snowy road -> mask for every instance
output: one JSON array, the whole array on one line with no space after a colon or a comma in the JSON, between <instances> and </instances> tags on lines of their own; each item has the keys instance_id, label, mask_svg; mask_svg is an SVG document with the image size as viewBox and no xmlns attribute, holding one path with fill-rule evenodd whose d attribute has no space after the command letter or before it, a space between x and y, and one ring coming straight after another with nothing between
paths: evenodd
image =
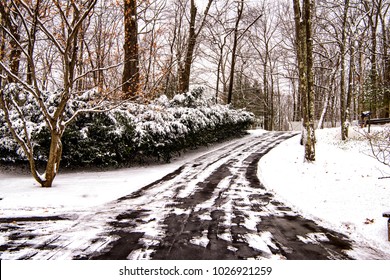
<instances>
[{"instance_id":1,"label":"snowy road","mask_svg":"<svg viewBox=\"0 0 390 280\"><path fill-rule=\"evenodd\" d=\"M281 142L295 134L279 132L269 132L261 135L242 138L182 166L162 179L147 186L136 192L98 208L58 216L0 219L1 240L0 244L1 259L246 259L250 258L265 259L349 259L347 251L352 249L353 245L346 236L324 228L312 221L304 218L276 199L273 194L267 191L258 179L257 173L258 163L262 156ZM279 174L283 177L283 169Z\"/></svg>"}]
</instances>

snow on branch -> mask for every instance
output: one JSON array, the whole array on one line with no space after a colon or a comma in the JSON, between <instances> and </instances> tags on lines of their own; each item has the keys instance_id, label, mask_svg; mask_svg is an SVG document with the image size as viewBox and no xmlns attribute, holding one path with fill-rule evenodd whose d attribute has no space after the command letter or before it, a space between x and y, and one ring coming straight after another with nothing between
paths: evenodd
<instances>
[{"instance_id":1,"label":"snow on branch","mask_svg":"<svg viewBox=\"0 0 390 280\"><path fill-rule=\"evenodd\" d=\"M390 166L390 127L388 126L380 130L375 130L370 133L365 133L365 137L368 141L370 145L372 156L380 162L388 166Z\"/></svg>"}]
</instances>

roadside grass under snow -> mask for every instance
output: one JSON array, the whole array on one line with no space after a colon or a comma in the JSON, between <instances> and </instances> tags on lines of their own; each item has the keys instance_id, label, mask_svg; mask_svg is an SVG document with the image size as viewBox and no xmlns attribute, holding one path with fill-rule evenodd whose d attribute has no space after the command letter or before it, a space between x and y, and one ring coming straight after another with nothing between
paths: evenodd
<instances>
[{"instance_id":1,"label":"roadside grass under snow","mask_svg":"<svg viewBox=\"0 0 390 280\"><path fill-rule=\"evenodd\" d=\"M300 134L282 143L265 156L260 162L258 170L260 179L266 187L275 193L277 198L290 205L304 216L316 220L322 225L345 234L358 244L364 244L388 253L384 258L390 258L390 243L388 239L387 219L382 216L383 212L390 212L390 179L378 179L390 175L390 167L380 163L371 156L370 146L363 136L363 130L354 126L350 130L350 138L346 142L341 141L340 128L325 129L316 131L316 161L312 163L304 162L303 147L299 144ZM383 129L380 127L371 127L371 129Z\"/></svg>"},{"instance_id":2,"label":"roadside grass under snow","mask_svg":"<svg viewBox=\"0 0 390 280\"><path fill-rule=\"evenodd\" d=\"M184 164L208 152L226 145L227 141L194 150L187 151L183 156L175 159L170 163L164 164L154 164L114 170L102 171L89 171L63 172L58 174L54 181L52 188L41 188L37 182L24 170L21 175L20 172L14 170L8 171L6 168L0 169L0 217L42 216L51 215L59 215L68 213L72 211L81 211L110 202L114 200L132 193L174 171Z\"/></svg>"}]
</instances>

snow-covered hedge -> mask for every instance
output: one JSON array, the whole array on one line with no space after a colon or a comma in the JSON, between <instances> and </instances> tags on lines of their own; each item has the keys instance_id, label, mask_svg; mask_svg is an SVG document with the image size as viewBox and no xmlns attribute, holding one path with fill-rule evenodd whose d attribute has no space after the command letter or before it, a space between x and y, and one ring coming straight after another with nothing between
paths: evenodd
<instances>
[{"instance_id":1,"label":"snow-covered hedge","mask_svg":"<svg viewBox=\"0 0 390 280\"><path fill-rule=\"evenodd\" d=\"M170 100L164 95L147 105L128 103L110 111L102 113L87 113L79 117L68 127L63 136L63 153L62 162L66 165L111 165L126 164L145 159L155 159L169 161L174 154L184 150L217 141L243 133L253 123L254 117L251 113L241 110L234 110L225 105L213 104L212 100L205 97L201 88L188 93L177 95ZM13 161L24 160L23 155L4 127L4 119L0 113L1 128L0 133L0 161ZM48 131L39 120L31 124L35 145L36 159L46 160L50 138ZM87 99L85 96L69 105L69 110L73 110L75 106L86 107Z\"/></svg>"}]
</instances>

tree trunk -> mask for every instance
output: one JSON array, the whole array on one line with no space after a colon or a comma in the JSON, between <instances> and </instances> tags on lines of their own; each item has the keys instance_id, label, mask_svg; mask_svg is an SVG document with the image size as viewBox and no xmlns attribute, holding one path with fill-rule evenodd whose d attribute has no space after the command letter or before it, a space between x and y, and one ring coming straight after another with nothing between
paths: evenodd
<instances>
[{"instance_id":1,"label":"tree trunk","mask_svg":"<svg viewBox=\"0 0 390 280\"><path fill-rule=\"evenodd\" d=\"M272 70L272 65L270 65L270 98L269 102L270 106L269 123L269 130L274 130L274 120L275 116L274 103L274 96L275 92L274 85L274 80Z\"/></svg>"},{"instance_id":2,"label":"tree trunk","mask_svg":"<svg viewBox=\"0 0 390 280\"><path fill-rule=\"evenodd\" d=\"M190 25L188 42L186 54L184 63L184 67L181 70L179 82L179 91L182 92L186 92L189 90L189 86L191 70L192 63L194 51L196 44L196 33L195 26L196 22L197 8L194 0L191 0L190 15Z\"/></svg>"},{"instance_id":3,"label":"tree trunk","mask_svg":"<svg viewBox=\"0 0 390 280\"><path fill-rule=\"evenodd\" d=\"M0 61L4 61L5 56L6 44L6 36L5 31L1 29L0 32ZM3 88L3 75L2 71L3 71L1 68L0 77L0 89ZM0 24L3 25L3 16L0 12Z\"/></svg>"},{"instance_id":4,"label":"tree trunk","mask_svg":"<svg viewBox=\"0 0 390 280\"><path fill-rule=\"evenodd\" d=\"M307 138L305 148L305 159L309 161L315 161L315 144L314 115L314 101L315 97L314 84L313 59L313 47L312 24L312 13L314 9L314 5L313 0L305 0L305 19L306 29L307 63L307 69L308 85L307 90L306 115L306 124Z\"/></svg>"},{"instance_id":5,"label":"tree trunk","mask_svg":"<svg viewBox=\"0 0 390 280\"><path fill-rule=\"evenodd\" d=\"M300 4L300 0L293 0L294 16L295 25L296 33L296 49L298 68L299 81L298 88L298 94L301 99L302 116L303 124L302 123L303 131L301 137L301 143L304 144L305 140L305 123L306 125L305 118L306 114L305 110L306 106L306 100L305 95L307 91L307 87L306 64L305 65L306 58L306 41L305 39L306 35L305 30L305 26L301 20L302 15L301 10Z\"/></svg>"},{"instance_id":6,"label":"tree trunk","mask_svg":"<svg viewBox=\"0 0 390 280\"><path fill-rule=\"evenodd\" d=\"M348 79L347 99L346 100L346 119L350 124L351 122L351 109L353 94L354 90L355 60L355 51L354 42L351 38L350 49L349 72ZM347 137L349 136L347 133Z\"/></svg>"},{"instance_id":7,"label":"tree trunk","mask_svg":"<svg viewBox=\"0 0 390 280\"><path fill-rule=\"evenodd\" d=\"M42 188L43 187L52 187L53 180L54 180L56 176L59 169L61 157L62 155L62 150L61 133L56 132L52 132L51 135L51 140L49 156L45 172L44 177L41 183Z\"/></svg>"},{"instance_id":8,"label":"tree trunk","mask_svg":"<svg viewBox=\"0 0 390 280\"><path fill-rule=\"evenodd\" d=\"M21 52L17 43L13 40L11 40L10 45L11 45L10 60L10 68L12 72L15 76L19 76L19 68L20 64ZM11 76L10 75L8 81L11 83L17 81ZM17 40L19 40L20 36L19 34L16 35Z\"/></svg>"},{"instance_id":9,"label":"tree trunk","mask_svg":"<svg viewBox=\"0 0 390 280\"><path fill-rule=\"evenodd\" d=\"M124 94L124 98L131 98L136 96L139 89L139 76L139 66L138 45L137 10L137 0L124 0L124 56L124 66L122 80L122 90Z\"/></svg>"},{"instance_id":10,"label":"tree trunk","mask_svg":"<svg viewBox=\"0 0 390 280\"><path fill-rule=\"evenodd\" d=\"M269 93L268 76L267 78L268 71L267 67L268 55L268 50L266 49L264 62L263 65L263 83L264 101L265 105L264 112L264 129L267 130L271 130L269 129L270 125L270 119L269 100ZM266 47L267 49L267 45L266 43Z\"/></svg>"},{"instance_id":11,"label":"tree trunk","mask_svg":"<svg viewBox=\"0 0 390 280\"><path fill-rule=\"evenodd\" d=\"M303 129L301 142L304 146L305 151L304 156L305 160L310 161L315 161L315 141L314 118L314 86L313 63L313 50L312 27L312 13L314 5L312 0L304 0L303 10L301 9L299 0L293 0L294 6L294 17L296 29L296 38L297 56L299 72L299 90L302 97L303 121Z\"/></svg>"},{"instance_id":12,"label":"tree trunk","mask_svg":"<svg viewBox=\"0 0 390 280\"><path fill-rule=\"evenodd\" d=\"M389 52L390 30L389 26L386 24L385 17L381 16L383 39L382 37L383 43L383 49L384 71L383 75L384 81L384 94L383 109L384 107L383 117L388 118L390 117L390 56Z\"/></svg>"},{"instance_id":13,"label":"tree trunk","mask_svg":"<svg viewBox=\"0 0 390 280\"><path fill-rule=\"evenodd\" d=\"M169 97L173 97L173 92L174 92L173 88L177 88L171 84L175 84L171 81L175 79L172 78L173 74L172 71L172 67L174 59L174 52L176 41L178 41L178 35L179 31L181 28L181 21L177 19L182 15L175 14L175 23L173 35L173 38L169 40L170 42L169 46L170 48L170 52L168 65L166 70L167 72L166 76L164 94ZM177 10L176 8L176 12L177 14ZM179 65L180 67L180 62Z\"/></svg>"},{"instance_id":14,"label":"tree trunk","mask_svg":"<svg viewBox=\"0 0 390 280\"><path fill-rule=\"evenodd\" d=\"M243 12L244 0L242 0L238 3L237 12L237 17L234 30L234 38L233 45L231 62L230 79L228 92L228 96L227 103L231 105L233 92L234 76L236 58L236 54L238 42L238 30L239 24L241 20L242 14Z\"/></svg>"},{"instance_id":15,"label":"tree trunk","mask_svg":"<svg viewBox=\"0 0 390 280\"><path fill-rule=\"evenodd\" d=\"M369 109L374 117L377 117L378 109L377 111L378 99L378 91L379 85L378 72L377 49L377 40L378 20L380 12L380 8L382 5L382 0L374 1L373 0L371 8L368 1L364 1L364 4L368 18L368 24L370 28L371 34L371 47L370 51L371 51L370 59L371 67L370 74L369 97L368 95L369 101Z\"/></svg>"},{"instance_id":16,"label":"tree trunk","mask_svg":"<svg viewBox=\"0 0 390 280\"><path fill-rule=\"evenodd\" d=\"M348 124L347 119L346 96L346 89L345 82L346 70L345 59L346 51L347 21L349 5L349 0L345 0L344 5L343 19L342 30L342 37L340 45L341 61L341 66L340 89L340 109L341 131L341 136L342 140L346 140L348 137Z\"/></svg>"},{"instance_id":17,"label":"tree trunk","mask_svg":"<svg viewBox=\"0 0 390 280\"><path fill-rule=\"evenodd\" d=\"M16 18L18 17L17 12L13 11L14 7L11 3L8 7L4 5L0 5L1 21L3 26L7 27L12 36L7 35L5 38L7 37L10 46L9 67L11 72L15 77L19 77L19 70L21 55L21 51L19 42L21 38L19 28L16 24ZM16 82L16 79L12 76L8 75L8 83ZM19 3L13 3L14 5L19 6Z\"/></svg>"},{"instance_id":18,"label":"tree trunk","mask_svg":"<svg viewBox=\"0 0 390 280\"><path fill-rule=\"evenodd\" d=\"M37 26L37 21L39 12L40 0L37 0L35 7L33 20L31 29L30 30L30 38L28 41L28 54L30 58L28 59L27 68L27 83L31 85L33 84L33 69L31 68L35 67L32 64L34 52L36 38Z\"/></svg>"},{"instance_id":19,"label":"tree trunk","mask_svg":"<svg viewBox=\"0 0 390 280\"><path fill-rule=\"evenodd\" d=\"M330 96L331 92L329 91L330 92L326 92L326 94L323 109L320 118L318 122L317 129L323 129L324 125L325 117L327 113L328 109Z\"/></svg>"},{"instance_id":20,"label":"tree trunk","mask_svg":"<svg viewBox=\"0 0 390 280\"><path fill-rule=\"evenodd\" d=\"M217 104L219 103L219 99L220 83L221 78L220 77L222 68L223 58L223 50L225 46L227 37L226 35L224 38L223 44L220 47L220 53L218 61L217 72L216 88L216 92L215 103Z\"/></svg>"},{"instance_id":21,"label":"tree trunk","mask_svg":"<svg viewBox=\"0 0 390 280\"><path fill-rule=\"evenodd\" d=\"M359 37L358 46L358 60L357 64L358 68L357 72L358 78L358 99L357 104L358 102L357 109L359 114L360 114L365 110L364 105L365 100L364 91L364 48L363 43L364 43L363 39L365 34L363 34Z\"/></svg>"},{"instance_id":22,"label":"tree trunk","mask_svg":"<svg viewBox=\"0 0 390 280\"><path fill-rule=\"evenodd\" d=\"M196 22L197 8L195 4L195 0L191 0L190 5L190 24L188 40L187 48L186 53L184 60L184 66L181 66L179 72L179 92L187 92L189 89L190 80L192 63L193 63L194 55L197 39L203 27L210 8L213 0L209 0L204 13L203 19L199 25L198 31L196 28Z\"/></svg>"}]
</instances>

